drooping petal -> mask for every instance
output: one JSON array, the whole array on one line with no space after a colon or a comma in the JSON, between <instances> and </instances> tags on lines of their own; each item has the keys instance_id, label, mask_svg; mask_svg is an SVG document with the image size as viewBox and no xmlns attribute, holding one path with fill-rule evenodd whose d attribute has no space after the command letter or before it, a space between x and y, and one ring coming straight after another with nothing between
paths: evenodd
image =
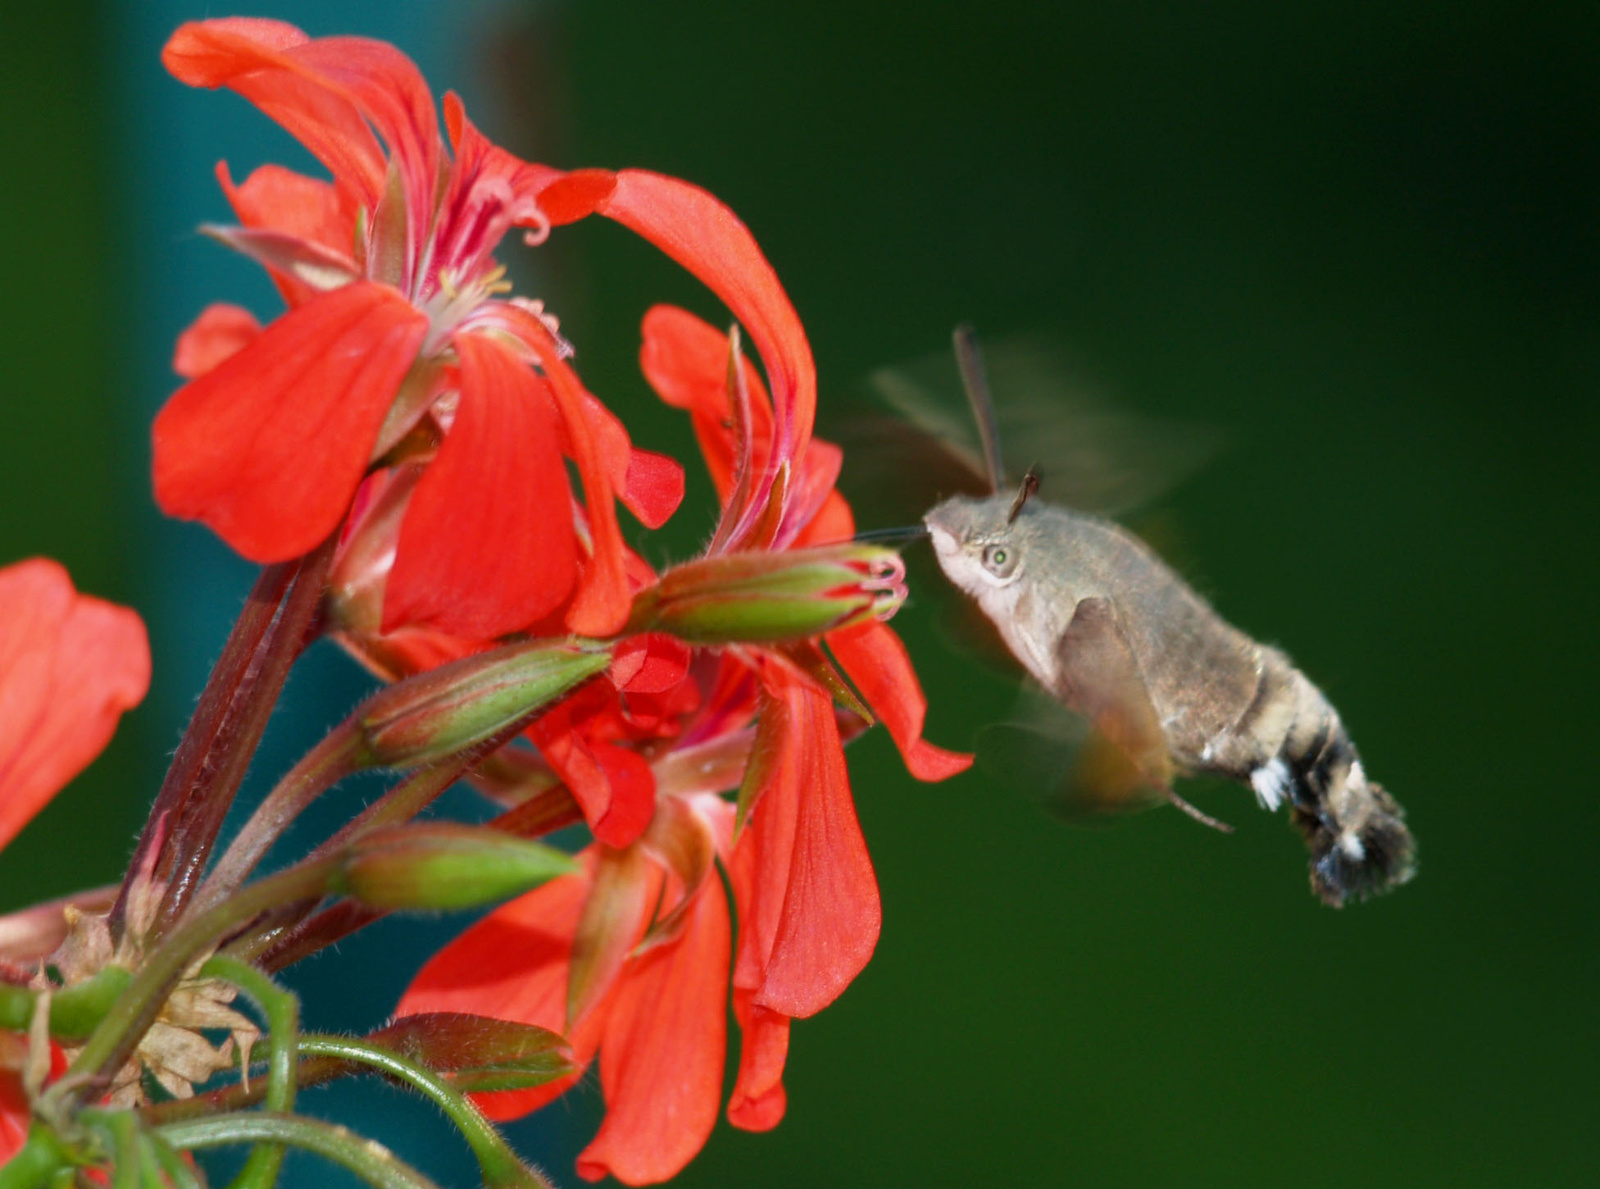
<instances>
[{"instance_id":1,"label":"drooping petal","mask_svg":"<svg viewBox=\"0 0 1600 1189\"><path fill-rule=\"evenodd\" d=\"M217 163L216 177L240 223L245 227L274 231L317 245L353 261L355 214L332 184L271 163L256 168L243 182L235 185L225 161Z\"/></svg>"},{"instance_id":2,"label":"drooping petal","mask_svg":"<svg viewBox=\"0 0 1600 1189\"><path fill-rule=\"evenodd\" d=\"M331 276L342 272L351 277L358 272L354 258L356 213L349 197L330 184L273 164L261 165L239 185L235 185L225 162L218 162L216 173L220 184L242 227L259 232L271 232L307 247L300 254L308 260L314 260ZM281 268L273 268L272 275L288 306L295 306L333 285L313 285Z\"/></svg>"},{"instance_id":3,"label":"drooping petal","mask_svg":"<svg viewBox=\"0 0 1600 1189\"><path fill-rule=\"evenodd\" d=\"M565 1025L568 971L573 936L592 880L588 874L561 877L496 909L430 958L403 994L395 1013L402 1016L437 1011L465 1012L544 1027L559 1032ZM599 1028L590 1028L568 1037L577 1071L565 1079L534 1088L477 1095L474 1100L492 1119L518 1118L555 1099L578 1080L594 1053Z\"/></svg>"},{"instance_id":4,"label":"drooping petal","mask_svg":"<svg viewBox=\"0 0 1600 1189\"><path fill-rule=\"evenodd\" d=\"M728 336L684 309L660 304L648 310L642 324L641 371L664 402L689 411L704 459L720 500L726 504L735 481L737 445L728 386L730 344ZM740 363L749 397L749 468L759 473L771 450L772 415L764 384L749 361L741 356Z\"/></svg>"},{"instance_id":5,"label":"drooping petal","mask_svg":"<svg viewBox=\"0 0 1600 1189\"><path fill-rule=\"evenodd\" d=\"M654 804L655 786L649 763L632 751L601 740L586 737L586 715L592 713L596 699L610 700L615 695L606 684L598 683L562 702L533 722L525 733L570 790L596 838L612 847L629 846L648 825Z\"/></svg>"},{"instance_id":6,"label":"drooping petal","mask_svg":"<svg viewBox=\"0 0 1600 1189\"><path fill-rule=\"evenodd\" d=\"M593 429L585 405L586 393L580 381L560 355L559 347L546 329L534 319L525 339L551 383L583 485L591 539L591 553L567 618L570 629L579 634L604 637L618 632L625 625L631 605L622 538L614 504L614 490L608 474L611 463Z\"/></svg>"},{"instance_id":7,"label":"drooping petal","mask_svg":"<svg viewBox=\"0 0 1600 1189\"><path fill-rule=\"evenodd\" d=\"M454 422L410 499L385 593L383 631L405 624L421 624L468 639L490 639L524 628L565 602L577 577L577 549L567 477L557 445L557 415L547 384L510 351L483 335L461 334L454 340L460 359L461 395Z\"/></svg>"},{"instance_id":8,"label":"drooping petal","mask_svg":"<svg viewBox=\"0 0 1600 1189\"><path fill-rule=\"evenodd\" d=\"M239 306L227 303L214 303L206 308L194 322L179 335L172 364L174 372L186 379L194 379L212 370L219 364L253 342L261 332L261 325L252 312Z\"/></svg>"},{"instance_id":9,"label":"drooping petal","mask_svg":"<svg viewBox=\"0 0 1600 1189\"><path fill-rule=\"evenodd\" d=\"M735 985L754 990L753 1004L792 1018L810 1016L832 1002L865 966L875 947L881 924L881 909L876 880L852 803L844 757L830 696L807 680L773 663L762 671L769 694L785 708L786 717L778 737L776 761L766 766L769 786L754 803L751 827L740 846L753 844L759 865L746 929L752 934L753 962L767 949L758 985L752 986L741 945L742 979L736 974ZM765 866L763 832L774 830L774 858L781 858L783 835L790 832L787 866ZM774 922L770 901L780 885L783 899ZM781 818L792 815L792 824L786 828Z\"/></svg>"},{"instance_id":10,"label":"drooping petal","mask_svg":"<svg viewBox=\"0 0 1600 1189\"><path fill-rule=\"evenodd\" d=\"M651 862L639 846L620 848L598 847L594 879L576 927L570 957L565 1028L580 1022L609 994L629 955L639 943L661 894L662 878L660 869Z\"/></svg>"},{"instance_id":11,"label":"drooping petal","mask_svg":"<svg viewBox=\"0 0 1600 1189\"><path fill-rule=\"evenodd\" d=\"M725 205L704 190L678 179L640 170L618 171L614 189L597 203L597 210L646 238L710 287L746 330L763 360L771 390L774 415L774 443L747 515L755 515L764 504L783 462L793 465L805 455L815 416L816 370L803 327L775 273L745 225Z\"/></svg>"},{"instance_id":12,"label":"drooping petal","mask_svg":"<svg viewBox=\"0 0 1600 1189\"><path fill-rule=\"evenodd\" d=\"M250 18L227 18L180 25L163 49L162 62L178 80L194 87L230 87L288 130L372 211L382 196L387 165L383 150L352 99L299 70L286 54L310 42L302 31L284 22Z\"/></svg>"},{"instance_id":13,"label":"drooping petal","mask_svg":"<svg viewBox=\"0 0 1600 1189\"><path fill-rule=\"evenodd\" d=\"M735 988L732 997L734 1013L742 1034L739 1072L726 1110L731 1125L749 1131L769 1131L780 1122L786 1110L787 1098L782 1079L789 1044L790 1022L787 1017L751 1002L751 992Z\"/></svg>"},{"instance_id":14,"label":"drooping petal","mask_svg":"<svg viewBox=\"0 0 1600 1189\"><path fill-rule=\"evenodd\" d=\"M609 1009L600 1051L600 1078L608 1110L598 1134L578 1158L577 1171L587 1181L609 1174L632 1186L670 1179L698 1153L714 1126L721 1093L726 1039L726 996L730 925L721 888L709 885L696 899L686 928L675 942L652 947L631 963Z\"/></svg>"},{"instance_id":15,"label":"drooping petal","mask_svg":"<svg viewBox=\"0 0 1600 1189\"><path fill-rule=\"evenodd\" d=\"M295 27L276 21L233 18L184 24L174 34L163 51L163 62L178 79L194 86L227 86L251 101L303 143L373 213L384 196L388 162L369 126L376 129L392 155L407 206L407 282L413 275L433 211L435 188L443 153L431 91L412 61L388 43L356 37L335 37L312 40Z\"/></svg>"},{"instance_id":16,"label":"drooping petal","mask_svg":"<svg viewBox=\"0 0 1600 1189\"><path fill-rule=\"evenodd\" d=\"M0 848L10 841L53 795L105 748L122 712L139 703L150 679L150 655L144 626L135 612L75 592L65 569L49 559L32 559L0 569Z\"/></svg>"},{"instance_id":17,"label":"drooping petal","mask_svg":"<svg viewBox=\"0 0 1600 1189\"><path fill-rule=\"evenodd\" d=\"M827 644L876 716L886 725L913 777L926 781L941 781L968 769L974 760L971 755L951 752L926 742L921 736L927 704L906 649L893 629L880 621L873 620L827 634Z\"/></svg>"},{"instance_id":18,"label":"drooping petal","mask_svg":"<svg viewBox=\"0 0 1600 1189\"><path fill-rule=\"evenodd\" d=\"M285 314L246 347L175 393L157 417L153 428L155 495L166 515L204 521L245 557L258 562L282 561L305 553L336 529L367 466L376 434L427 329L427 319L390 288L370 282L357 282L321 296Z\"/></svg>"}]
</instances>

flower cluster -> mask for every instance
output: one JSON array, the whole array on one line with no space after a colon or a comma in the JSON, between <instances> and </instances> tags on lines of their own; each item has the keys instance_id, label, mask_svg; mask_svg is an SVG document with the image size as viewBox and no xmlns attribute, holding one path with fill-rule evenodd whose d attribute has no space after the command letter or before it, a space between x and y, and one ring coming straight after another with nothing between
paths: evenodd
<instances>
[{"instance_id":1,"label":"flower cluster","mask_svg":"<svg viewBox=\"0 0 1600 1189\"><path fill-rule=\"evenodd\" d=\"M905 649L886 621L905 599L904 570L892 550L855 541L852 511L835 489L843 453L813 436L817 374L799 317L748 229L717 199L687 182L639 170L561 170L520 160L481 135L452 93L441 108L411 61L390 45L352 37L314 39L279 21L224 18L182 26L162 59L184 84L234 90L298 138L330 174L323 180L265 164L237 183L224 162L217 174L237 222L207 232L266 267L286 308L266 325L236 305L213 304L180 336L173 365L184 381L154 421L154 497L168 515L201 521L264 572L199 704L114 901L43 906L0 920L0 1157L15 1155L38 1185L67 1168L133 1164L182 1181L180 1149L256 1141L241 1183L270 1184L287 1143L374 1160L291 1115L295 1087L372 1063L409 1081L457 1119L492 1183L540 1184L482 1117L513 1118L552 1100L596 1064L608 1112L578 1171L640 1184L672 1177L704 1144L721 1105L729 1004L743 1038L728 1120L761 1131L783 1118L789 1025L837 999L872 956L881 924L879 891L851 797L843 743L881 720L916 778L940 781L970 762L921 739L925 704ZM655 306L644 319L641 370L663 402L688 412L722 509L704 553L658 573L623 542L618 503L651 530L673 515L685 492L680 463L634 446L621 420L584 386L556 318L539 302L516 296L494 254L514 228L530 246L592 214L623 224L706 284L734 318L728 334L677 307ZM133 614L75 594L60 568L38 560L0 570L0 845L102 746L120 712L143 696L150 660ZM520 893L424 963L390 1027L331 1052L296 1032L294 1000L270 975L385 912L463 906ZM313 636L328 634L387 683L282 779L218 858L211 848L291 665ZM363 766L410 773L299 864L250 882L258 861L312 797ZM434 796L463 774L506 809L487 829L411 821ZM581 820L593 839L570 859L527 840ZM204 1082L265 1044L266 1076L206 1091ZM241 993L268 1017L265 1034L231 1005ZM180 1101L152 1104L141 1089L153 1077ZM216 1140L207 1113L233 1128Z\"/></svg>"}]
</instances>

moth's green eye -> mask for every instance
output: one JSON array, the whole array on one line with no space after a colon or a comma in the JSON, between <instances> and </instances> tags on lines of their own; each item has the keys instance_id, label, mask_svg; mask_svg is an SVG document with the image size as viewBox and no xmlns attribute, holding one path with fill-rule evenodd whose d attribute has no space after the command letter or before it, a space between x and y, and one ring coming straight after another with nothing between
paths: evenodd
<instances>
[{"instance_id":1,"label":"moth's green eye","mask_svg":"<svg viewBox=\"0 0 1600 1189\"><path fill-rule=\"evenodd\" d=\"M986 547L982 555L982 563L988 571L998 577L1008 577L1015 567L1015 557L1007 547L1000 545L991 545Z\"/></svg>"}]
</instances>

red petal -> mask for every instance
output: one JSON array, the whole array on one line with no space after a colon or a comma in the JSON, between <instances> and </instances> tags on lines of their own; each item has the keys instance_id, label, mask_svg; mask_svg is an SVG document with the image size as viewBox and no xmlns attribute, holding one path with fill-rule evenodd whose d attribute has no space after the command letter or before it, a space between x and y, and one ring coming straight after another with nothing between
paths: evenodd
<instances>
[{"instance_id":1,"label":"red petal","mask_svg":"<svg viewBox=\"0 0 1600 1189\"><path fill-rule=\"evenodd\" d=\"M640 943L662 893L663 880L661 869L650 861L640 847L615 848L599 847L593 880L576 928L570 952L565 1028L582 1021L608 995L631 952Z\"/></svg>"},{"instance_id":2,"label":"red petal","mask_svg":"<svg viewBox=\"0 0 1600 1189\"><path fill-rule=\"evenodd\" d=\"M591 742L591 752L600 764L610 788L609 803L604 814L590 826L597 839L613 847L627 846L636 840L650 823L654 811L655 795L654 775L648 763L635 752L609 743Z\"/></svg>"},{"instance_id":3,"label":"red petal","mask_svg":"<svg viewBox=\"0 0 1600 1189\"><path fill-rule=\"evenodd\" d=\"M736 988L733 993L733 1007L742 1035L739 1073L728 1104L728 1119L732 1125L748 1131L769 1131L780 1122L786 1110L786 1093L782 1079L789 1044L790 1022L787 1017L751 1003L751 993Z\"/></svg>"},{"instance_id":4,"label":"red petal","mask_svg":"<svg viewBox=\"0 0 1600 1189\"><path fill-rule=\"evenodd\" d=\"M53 560L33 559L0 569L0 848L10 841L56 792L89 763L108 743L121 713L143 699L150 679L150 655L144 626L135 612L75 592L67 572Z\"/></svg>"},{"instance_id":5,"label":"red petal","mask_svg":"<svg viewBox=\"0 0 1600 1189\"><path fill-rule=\"evenodd\" d=\"M376 434L426 331L427 319L390 288L369 282L357 282L317 298L277 319L250 345L175 393L156 419L153 432L155 494L166 515L204 521L244 556L261 563L285 560L307 552L336 529L367 466Z\"/></svg>"},{"instance_id":6,"label":"red petal","mask_svg":"<svg viewBox=\"0 0 1600 1189\"><path fill-rule=\"evenodd\" d=\"M172 36L162 51L162 62L175 77L188 85L212 88L226 85L250 101L301 141L342 183L351 187L368 210L375 210L383 192L387 165L384 153L351 97L302 72L287 54L310 43L303 32L283 22L244 18L185 23Z\"/></svg>"},{"instance_id":7,"label":"red petal","mask_svg":"<svg viewBox=\"0 0 1600 1189\"><path fill-rule=\"evenodd\" d=\"M692 653L686 645L670 636L653 633L627 638L615 648L609 676L618 689L633 693L662 693L674 688L686 677Z\"/></svg>"},{"instance_id":8,"label":"red petal","mask_svg":"<svg viewBox=\"0 0 1600 1189\"><path fill-rule=\"evenodd\" d=\"M540 324L529 327L530 344L554 391L584 490L593 550L567 618L571 631L584 635L604 637L619 632L626 622L632 602L624 562L624 548L614 505L614 490L608 478L609 458L592 427L585 405L586 393L576 375L560 357L557 345Z\"/></svg>"},{"instance_id":9,"label":"red petal","mask_svg":"<svg viewBox=\"0 0 1600 1189\"><path fill-rule=\"evenodd\" d=\"M666 404L690 410L699 445L720 499L726 503L734 481L737 445L727 385L730 347L729 336L684 309L659 304L648 311L642 323L641 368L647 380ZM750 396L751 467L762 468L770 451L773 415L764 385L752 364L741 357L741 366Z\"/></svg>"},{"instance_id":10,"label":"red petal","mask_svg":"<svg viewBox=\"0 0 1600 1189\"><path fill-rule=\"evenodd\" d=\"M608 170L596 169L582 169L563 174L552 174L556 179L538 191L538 202L553 226L572 222L594 213L601 203L611 195L616 187L617 175Z\"/></svg>"},{"instance_id":11,"label":"red petal","mask_svg":"<svg viewBox=\"0 0 1600 1189\"><path fill-rule=\"evenodd\" d=\"M815 417L816 389L815 367L802 325L776 275L745 225L727 207L704 190L678 179L639 170L623 170L615 175L615 189L598 203L597 210L649 240L711 288L745 328L761 356L772 392L776 443L752 502L753 510L763 506L779 465L803 457Z\"/></svg>"},{"instance_id":12,"label":"red petal","mask_svg":"<svg viewBox=\"0 0 1600 1189\"><path fill-rule=\"evenodd\" d=\"M217 178L242 226L271 230L313 243L350 259L354 247L355 213L342 202L335 186L274 164L266 164L253 171L242 184L234 185L225 161L217 164Z\"/></svg>"},{"instance_id":13,"label":"red petal","mask_svg":"<svg viewBox=\"0 0 1600 1189\"><path fill-rule=\"evenodd\" d=\"M685 490L685 477L682 465L669 456L635 448L630 454L625 485L622 496L624 503L647 528L656 529L664 525L682 503Z\"/></svg>"},{"instance_id":14,"label":"red petal","mask_svg":"<svg viewBox=\"0 0 1600 1189\"><path fill-rule=\"evenodd\" d=\"M435 954L423 967L402 997L395 1013L401 1016L436 1011L452 1011L484 1015L562 1031L565 1022L568 972L573 935L591 882L588 875L562 877L498 908ZM593 1055L599 1029L591 1028L569 1037L578 1071L560 1081L535 1088L478 1095L474 1100L492 1119L518 1118L555 1099L578 1080Z\"/></svg>"},{"instance_id":15,"label":"red petal","mask_svg":"<svg viewBox=\"0 0 1600 1189\"><path fill-rule=\"evenodd\" d=\"M453 424L410 500L385 594L383 631L411 622L470 639L489 639L523 629L561 604L572 591L577 575L577 550L566 471L557 447L557 419L547 384L516 356L484 335L458 334L454 342L460 358L460 401Z\"/></svg>"},{"instance_id":16,"label":"red petal","mask_svg":"<svg viewBox=\"0 0 1600 1189\"><path fill-rule=\"evenodd\" d=\"M412 61L388 43L350 36L309 40L297 29L285 23L235 18L186 24L173 34L163 52L163 61L175 76L191 85L231 87L292 133L374 212L383 196L387 163L367 124L377 129L395 159L407 201L408 247L414 263L432 217L436 183L443 154L431 92Z\"/></svg>"},{"instance_id":17,"label":"red petal","mask_svg":"<svg viewBox=\"0 0 1600 1189\"><path fill-rule=\"evenodd\" d=\"M864 967L874 951L881 925L881 906L875 877L853 806L843 752L829 696L806 680L785 676L776 692L789 707L791 717L785 756L777 766L797 783L797 810L783 905L760 987L752 1003L790 1017L810 1016L832 1002ZM765 793L753 812L759 816L766 808Z\"/></svg>"},{"instance_id":18,"label":"red petal","mask_svg":"<svg viewBox=\"0 0 1600 1189\"><path fill-rule=\"evenodd\" d=\"M271 231L320 249L329 262L341 265L346 273L358 272L353 258L356 214L352 203L344 200L335 186L270 163L257 168L240 186L234 184L225 161L217 163L217 179L243 227ZM273 278L288 305L299 305L330 286L313 287L282 271L273 270Z\"/></svg>"},{"instance_id":19,"label":"red petal","mask_svg":"<svg viewBox=\"0 0 1600 1189\"><path fill-rule=\"evenodd\" d=\"M903 643L888 625L875 620L828 634L825 638L831 650L876 716L885 724L900 751L910 773L921 781L941 781L968 769L973 761L972 755L950 752L923 741L921 735L927 704Z\"/></svg>"},{"instance_id":20,"label":"red petal","mask_svg":"<svg viewBox=\"0 0 1600 1189\"><path fill-rule=\"evenodd\" d=\"M261 332L260 323L249 310L227 303L214 303L206 308L196 320L179 336L172 364L174 372L187 379L194 379L212 370L219 364L253 342Z\"/></svg>"},{"instance_id":21,"label":"red petal","mask_svg":"<svg viewBox=\"0 0 1600 1189\"><path fill-rule=\"evenodd\" d=\"M601 1043L600 1076L608 1111L597 1136L578 1158L577 1171L585 1180L597 1180L609 1173L625 1184L642 1185L667 1179L679 1172L702 1148L714 1125L721 1093L726 1035L726 994L730 932L726 903L714 880L697 899L688 926L676 942L651 948L630 967L611 1007Z\"/></svg>"},{"instance_id":22,"label":"red petal","mask_svg":"<svg viewBox=\"0 0 1600 1189\"><path fill-rule=\"evenodd\" d=\"M0 1068L0 1165L7 1163L24 1146L32 1118L29 1097L18 1074L7 1068Z\"/></svg>"}]
</instances>

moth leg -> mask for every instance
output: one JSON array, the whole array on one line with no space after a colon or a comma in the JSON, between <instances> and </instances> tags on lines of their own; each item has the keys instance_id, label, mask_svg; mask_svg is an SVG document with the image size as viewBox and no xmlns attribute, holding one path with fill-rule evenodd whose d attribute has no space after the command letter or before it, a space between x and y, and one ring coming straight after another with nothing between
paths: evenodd
<instances>
[{"instance_id":1,"label":"moth leg","mask_svg":"<svg viewBox=\"0 0 1600 1189\"><path fill-rule=\"evenodd\" d=\"M1160 723L1132 649L1118 623L1114 603L1104 596L1081 599L1075 606L1073 617L1056 646L1057 695L1065 705L1088 718L1098 730L1131 760L1146 780L1176 806L1199 822L1228 833L1232 828L1202 812L1172 791L1174 769Z\"/></svg>"}]
</instances>

